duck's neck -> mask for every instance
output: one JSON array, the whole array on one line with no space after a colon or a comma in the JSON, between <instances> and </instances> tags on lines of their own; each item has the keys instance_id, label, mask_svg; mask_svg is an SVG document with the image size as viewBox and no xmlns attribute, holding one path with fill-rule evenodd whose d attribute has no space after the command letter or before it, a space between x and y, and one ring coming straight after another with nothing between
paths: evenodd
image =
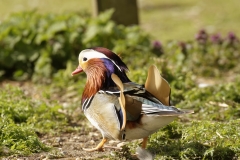
<instances>
[{"instance_id":1,"label":"duck's neck","mask_svg":"<svg viewBox=\"0 0 240 160\"><path fill-rule=\"evenodd\" d=\"M89 68L85 71L87 75L87 79L86 83L82 96L82 103L87 99L94 95L101 89L103 84L104 84L105 78L105 68L103 64L101 63L97 64L99 65L95 65L98 67L91 68L91 67Z\"/></svg>"},{"instance_id":2,"label":"duck's neck","mask_svg":"<svg viewBox=\"0 0 240 160\"><path fill-rule=\"evenodd\" d=\"M125 72L126 71L120 71L117 67L113 66L114 67L113 69L103 64L105 63L98 63L97 67L92 68L88 68L87 72L86 70L87 77L87 81L83 92L82 99L82 103L87 99L94 95L100 90L106 90L110 87L115 87L116 85L113 81L111 77L112 73L116 74L120 79L123 83L130 82L130 81ZM96 61L95 64L97 63Z\"/></svg>"}]
</instances>

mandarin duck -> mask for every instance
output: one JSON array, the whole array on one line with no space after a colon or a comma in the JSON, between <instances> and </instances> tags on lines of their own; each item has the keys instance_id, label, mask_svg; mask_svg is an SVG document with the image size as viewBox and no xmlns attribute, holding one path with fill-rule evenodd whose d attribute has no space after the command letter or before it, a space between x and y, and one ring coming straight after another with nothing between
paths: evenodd
<instances>
[{"instance_id":1,"label":"mandarin duck","mask_svg":"<svg viewBox=\"0 0 240 160\"><path fill-rule=\"evenodd\" d=\"M162 78L158 70L154 65L150 66L147 79L145 85L140 85L133 82L126 75L128 68L118 55L108 49L100 47L94 47L96 48L86 49L80 52L78 59L80 65L72 72L72 76L84 71L87 76L86 84L82 95L81 104L83 112L92 125L96 127L101 132L103 139L95 148L83 150L90 151L102 150L105 142L109 139L120 140L130 140L143 138L142 148L146 148L148 136L159 130L162 127L170 123L177 117L188 112L180 110L170 105L170 87L166 80Z\"/></svg>"}]
</instances>

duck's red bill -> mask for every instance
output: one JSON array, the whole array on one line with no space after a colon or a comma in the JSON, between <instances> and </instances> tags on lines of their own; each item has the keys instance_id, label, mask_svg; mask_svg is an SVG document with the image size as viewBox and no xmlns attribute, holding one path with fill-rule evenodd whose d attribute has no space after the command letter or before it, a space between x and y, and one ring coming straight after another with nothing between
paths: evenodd
<instances>
[{"instance_id":1,"label":"duck's red bill","mask_svg":"<svg viewBox=\"0 0 240 160\"><path fill-rule=\"evenodd\" d=\"M83 69L82 68L78 66L72 73L71 75L73 76L83 71Z\"/></svg>"}]
</instances>

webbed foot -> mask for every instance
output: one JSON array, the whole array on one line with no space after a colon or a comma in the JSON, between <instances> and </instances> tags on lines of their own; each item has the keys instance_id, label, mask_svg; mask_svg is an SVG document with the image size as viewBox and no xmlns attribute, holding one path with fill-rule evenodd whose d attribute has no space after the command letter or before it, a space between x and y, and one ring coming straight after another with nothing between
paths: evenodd
<instances>
[{"instance_id":1,"label":"webbed foot","mask_svg":"<svg viewBox=\"0 0 240 160\"><path fill-rule=\"evenodd\" d=\"M95 151L103 151L103 147L104 145L107 141L106 137L105 139L104 137L101 142L96 146L98 147L93 148L89 149L91 148L87 149L89 148L83 148L84 151L92 152Z\"/></svg>"}]
</instances>

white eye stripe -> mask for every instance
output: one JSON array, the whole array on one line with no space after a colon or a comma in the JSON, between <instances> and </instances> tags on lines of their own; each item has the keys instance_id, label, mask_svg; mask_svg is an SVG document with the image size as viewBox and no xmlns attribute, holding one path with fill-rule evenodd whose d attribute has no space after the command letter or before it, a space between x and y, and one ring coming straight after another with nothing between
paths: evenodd
<instances>
[{"instance_id":1,"label":"white eye stripe","mask_svg":"<svg viewBox=\"0 0 240 160\"><path fill-rule=\"evenodd\" d=\"M85 61L95 58L105 58L111 60L117 68L121 71L122 71L120 67L112 60L102 53L94 50L92 49L88 49L81 51L79 55L79 61L82 61L84 57L86 59L87 57L87 60Z\"/></svg>"},{"instance_id":2,"label":"white eye stripe","mask_svg":"<svg viewBox=\"0 0 240 160\"><path fill-rule=\"evenodd\" d=\"M98 52L94 50L90 49L86 49L86 50L81 51L79 55L79 61L80 59L81 58L86 57L88 60L94 58L109 58L107 56L100 52Z\"/></svg>"}]
</instances>

